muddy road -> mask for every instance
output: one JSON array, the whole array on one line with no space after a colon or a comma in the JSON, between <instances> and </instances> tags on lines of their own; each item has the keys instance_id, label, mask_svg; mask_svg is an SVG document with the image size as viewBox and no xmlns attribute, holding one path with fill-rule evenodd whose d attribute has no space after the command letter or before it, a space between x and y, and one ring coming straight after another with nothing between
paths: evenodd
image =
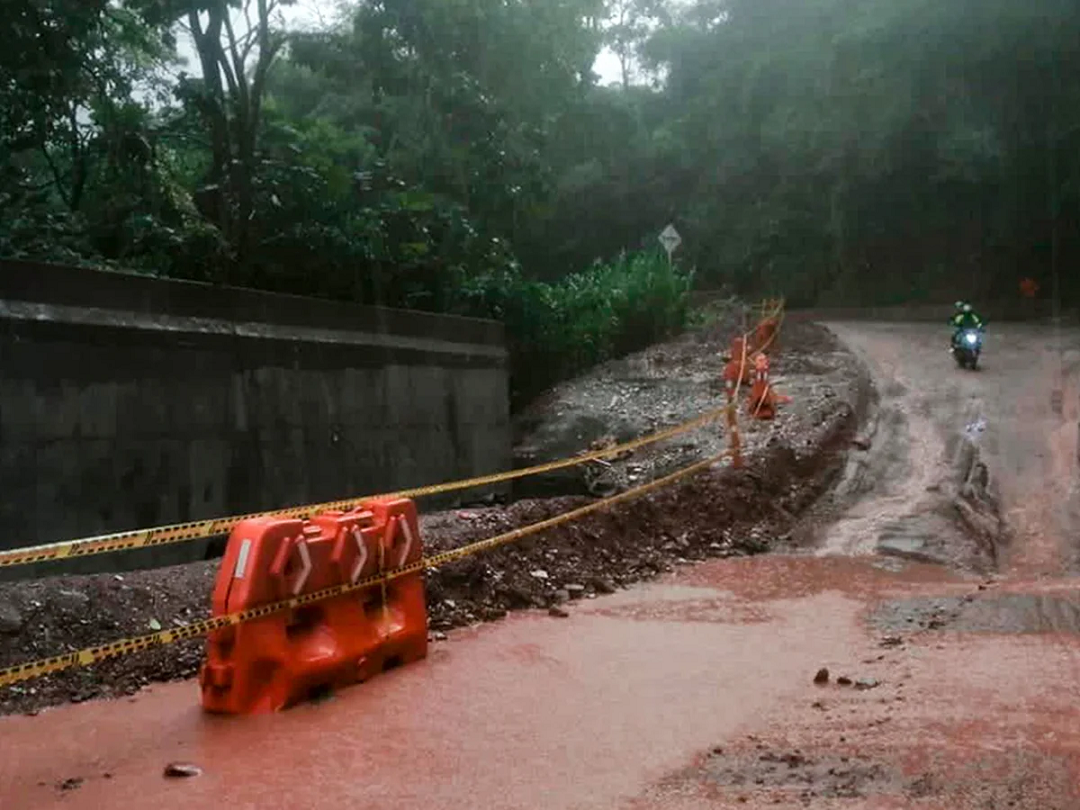
<instances>
[{"instance_id":1,"label":"muddy road","mask_svg":"<svg viewBox=\"0 0 1080 810\"><path fill-rule=\"evenodd\" d=\"M1076 572L1080 559L1080 494L1077 435L1080 393L1080 331L1044 326L1007 324L990 328L980 369L975 373L958 369L946 350L947 328L924 324L831 324L831 329L870 366L877 388L877 404L864 429L860 450L851 456L844 480L830 501L834 520L820 535L820 554L880 553L1022 576L1048 576Z\"/></svg>"},{"instance_id":2,"label":"muddy road","mask_svg":"<svg viewBox=\"0 0 1080 810\"><path fill-rule=\"evenodd\" d=\"M945 350L946 330L931 325L857 324L830 327L872 370L877 397L834 490L805 514L790 553L706 560L682 559L659 579L568 603L556 618L543 609L512 611L504 620L448 630L421 663L401 668L323 701L272 717L209 718L200 712L194 682L157 685L121 701L92 701L28 716L0 717L0 737L10 742L0 763L0 804L20 810L47 808L331 807L526 810L703 810L745 808L809 810L1077 810L1080 806L1080 604L1077 435L1080 332L1033 326L996 326L988 335L984 367L977 373L958 371ZM172 760L197 764L202 774L182 782L161 776ZM708 489L686 494L695 501L724 495ZM612 536L632 536L615 523Z\"/></svg>"}]
</instances>

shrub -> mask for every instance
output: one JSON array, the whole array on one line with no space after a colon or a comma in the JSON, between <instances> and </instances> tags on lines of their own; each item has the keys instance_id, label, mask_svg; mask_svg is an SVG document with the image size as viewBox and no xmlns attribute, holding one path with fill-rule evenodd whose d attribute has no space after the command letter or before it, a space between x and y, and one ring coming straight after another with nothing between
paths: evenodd
<instances>
[{"instance_id":1,"label":"shrub","mask_svg":"<svg viewBox=\"0 0 1080 810\"><path fill-rule=\"evenodd\" d=\"M608 263L598 262L588 269L551 284L523 278L516 271L492 273L472 280L465 291L462 309L469 314L500 319L505 323L511 359L511 386L513 403L517 407L560 380L567 379L599 363L639 350L682 329L687 324L692 273L670 265L661 253L625 253Z\"/></svg>"}]
</instances>

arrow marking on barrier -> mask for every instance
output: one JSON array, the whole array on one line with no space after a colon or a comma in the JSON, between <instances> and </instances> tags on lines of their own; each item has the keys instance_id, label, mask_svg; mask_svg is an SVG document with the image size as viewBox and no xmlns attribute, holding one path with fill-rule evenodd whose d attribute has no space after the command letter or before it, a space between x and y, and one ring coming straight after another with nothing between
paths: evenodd
<instances>
[{"instance_id":1,"label":"arrow marking on barrier","mask_svg":"<svg viewBox=\"0 0 1080 810\"><path fill-rule=\"evenodd\" d=\"M396 566L400 568L406 561L414 543L414 539L412 531L407 518L403 516L399 516L397 520L405 537L405 543Z\"/></svg>"},{"instance_id":2,"label":"arrow marking on barrier","mask_svg":"<svg viewBox=\"0 0 1080 810\"><path fill-rule=\"evenodd\" d=\"M361 531L358 526L354 525L351 530L351 534L358 548L359 556L352 573L351 580L354 584L359 580L369 555L368 549L366 545Z\"/></svg>"},{"instance_id":3,"label":"arrow marking on barrier","mask_svg":"<svg viewBox=\"0 0 1080 810\"><path fill-rule=\"evenodd\" d=\"M299 594L309 578L312 568L310 553L306 539L300 536L295 548L301 560L302 569L293 586L291 595L295 596Z\"/></svg>"}]
</instances>

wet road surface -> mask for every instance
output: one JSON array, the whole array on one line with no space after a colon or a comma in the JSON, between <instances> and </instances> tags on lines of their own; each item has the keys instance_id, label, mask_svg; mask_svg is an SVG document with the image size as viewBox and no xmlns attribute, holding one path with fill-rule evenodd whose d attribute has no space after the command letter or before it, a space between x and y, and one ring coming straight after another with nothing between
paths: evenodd
<instances>
[{"instance_id":1,"label":"wet road surface","mask_svg":"<svg viewBox=\"0 0 1080 810\"><path fill-rule=\"evenodd\" d=\"M1080 486L1077 423L1080 418L1080 331L1049 326L1006 324L989 329L979 371L959 370L947 352L948 329L924 324L831 324L829 326L870 366L881 400L868 428L873 442L866 453L854 453L847 480L840 486L849 496L842 518L825 532L822 553L887 553L1000 568L1015 575L1056 576L1076 569L1080 540ZM1000 513L1001 526L979 526L995 536L979 543L971 526L956 526L957 501L967 478L980 476L982 464L987 478L986 511Z\"/></svg>"},{"instance_id":2,"label":"wet road surface","mask_svg":"<svg viewBox=\"0 0 1080 810\"><path fill-rule=\"evenodd\" d=\"M6 810L57 808L573 808L693 810L700 808L1017 808L1073 810L1080 806L1080 581L1069 577L1075 563L1076 371L1064 338L1047 330L1003 327L990 333L984 370L972 375L953 368L932 327L848 325L835 330L861 352L879 379L877 427L863 459L853 461L836 500L840 520L822 534L822 554L719 561L685 567L659 582L571 606L567 620L529 613L451 635L421 664L397 670L327 701L261 719L203 716L192 682L156 687L126 701L89 703L26 717L0 717L0 805ZM922 554L988 562L957 522L955 502L982 463L988 500L999 507L1011 535L997 562L1000 574L960 573L916 560ZM164 780L162 767L177 760L198 763L204 774L188 780ZM1069 390L1058 415L1050 388ZM892 540L900 544L886 556L873 553ZM822 667L829 669L829 683L812 683Z\"/></svg>"}]
</instances>

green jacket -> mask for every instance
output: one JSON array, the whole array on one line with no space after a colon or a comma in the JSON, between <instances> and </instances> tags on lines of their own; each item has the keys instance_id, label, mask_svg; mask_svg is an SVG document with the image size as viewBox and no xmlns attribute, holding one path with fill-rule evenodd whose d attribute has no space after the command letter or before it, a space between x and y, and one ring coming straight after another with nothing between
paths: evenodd
<instances>
[{"instance_id":1,"label":"green jacket","mask_svg":"<svg viewBox=\"0 0 1080 810\"><path fill-rule=\"evenodd\" d=\"M956 314L950 318L949 324L956 329L962 329L981 328L984 326L984 322L978 314L973 311L971 312L961 312Z\"/></svg>"}]
</instances>

